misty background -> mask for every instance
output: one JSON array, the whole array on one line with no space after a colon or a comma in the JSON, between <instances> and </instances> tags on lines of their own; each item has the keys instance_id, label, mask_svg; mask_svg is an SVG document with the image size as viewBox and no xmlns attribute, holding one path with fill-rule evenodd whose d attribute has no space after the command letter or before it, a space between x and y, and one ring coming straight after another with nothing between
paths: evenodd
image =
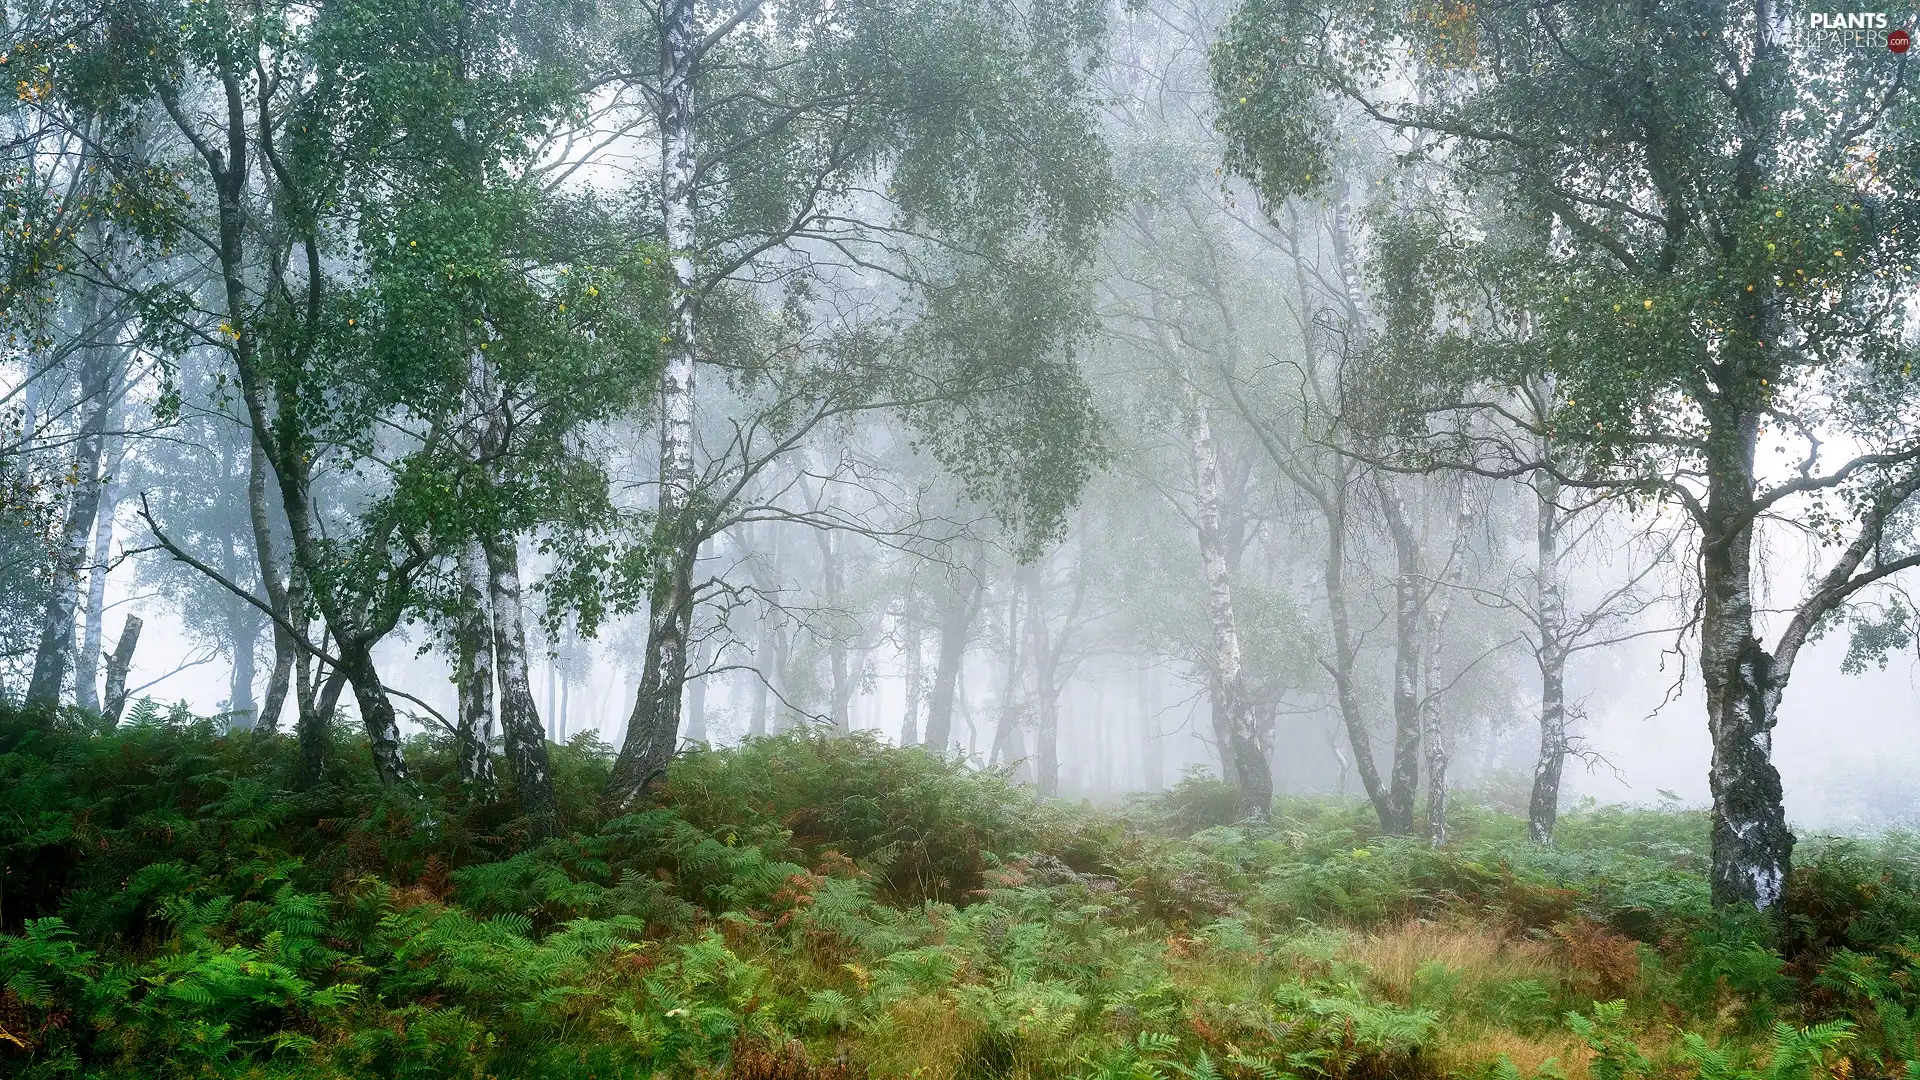
<instances>
[{"instance_id":1,"label":"misty background","mask_svg":"<svg viewBox=\"0 0 1920 1080\"><path fill-rule=\"evenodd\" d=\"M1046 350L1083 379L1098 436L1056 525L1031 535L931 447L976 415L933 399L914 423L875 404L776 406L786 355L851 355L924 316L908 266L932 257L887 232L896 192L865 177L830 190L833 215L788 228L727 272L692 399L692 468L703 484L739 483L736 515L698 548L678 742L722 744L806 724L919 743L937 709L950 709L945 751L1034 780L1052 762L1059 795L1097 799L1172 786L1191 768L1224 769L1213 705L1222 689L1207 590L1231 581L1251 702L1276 794L1363 793L1330 676L1329 595L1320 569L1332 527L1310 499L1311 480L1337 468L1354 493L1352 515L1333 535L1347 556L1357 701L1379 741L1391 738L1395 581L1422 589L1423 701L1446 736L1448 784L1523 809L1541 744L1538 673L1525 641L1533 491L1522 481L1380 467L1331 435L1361 339L1379 316L1379 231L1434 181L1392 163L1421 137L1342 119L1332 192L1276 206L1224 169L1207 54L1230 12L1225 4L1155 0L1110 11L1109 39L1084 73L1115 181L1083 261L1092 300ZM141 504L175 541L251 589L246 427L216 339L175 350L125 331L106 446L104 505L77 578L75 663L92 680L127 614L146 621L126 679L130 694L253 725L275 656L268 619L159 545ZM1693 549L1669 510L1596 501L1564 556L1569 605L1614 604L1599 641L1567 662L1569 761L1560 800L1707 805L1710 752L1693 635ZM1920 826L1920 666L1904 644L1847 672L1850 638L1840 627L1802 655L1772 740L1791 822L1818 831ZM588 620L548 590L580 556L539 524L513 534L530 608L525 622L528 685L549 739L623 744L649 652L649 604L639 597ZM564 132L515 165L556 200L672 186L642 94L600 90ZM463 709L447 612L453 556L439 554L409 611L371 649L406 734L440 730ZM649 398L580 419L565 445L606 473L609 505L640 522L659 499L661 408ZM22 456L56 469L91 398L80 376L27 348L9 352L5 378ZM391 478L352 469L351 451L336 453L312 481L326 512L342 523L383 497ZM1818 557L1784 519L1763 523L1766 583L1793 594ZM769 392L720 361L722 346L764 352ZM1397 553L1390 509L1418 536L1418 551ZM23 647L9 656L9 690L23 682L34 657ZM133 129L160 140L166 124L152 112ZM1003 481L1004 462L987 453L972 466ZM54 318L77 335L85 302ZM1222 545L1223 577L1214 580L1207 543ZM749 440L760 425L778 435L771 451Z\"/></svg>"}]
</instances>

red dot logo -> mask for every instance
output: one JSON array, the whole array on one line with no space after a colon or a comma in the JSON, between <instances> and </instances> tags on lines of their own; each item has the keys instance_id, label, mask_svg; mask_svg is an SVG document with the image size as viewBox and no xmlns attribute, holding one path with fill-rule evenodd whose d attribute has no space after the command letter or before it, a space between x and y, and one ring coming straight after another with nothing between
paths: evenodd
<instances>
[{"instance_id":1,"label":"red dot logo","mask_svg":"<svg viewBox=\"0 0 1920 1080\"><path fill-rule=\"evenodd\" d=\"M1889 33L1887 40L1887 46L1892 53L1903 54L1907 52L1911 45L1911 36L1906 29L1896 29Z\"/></svg>"}]
</instances>

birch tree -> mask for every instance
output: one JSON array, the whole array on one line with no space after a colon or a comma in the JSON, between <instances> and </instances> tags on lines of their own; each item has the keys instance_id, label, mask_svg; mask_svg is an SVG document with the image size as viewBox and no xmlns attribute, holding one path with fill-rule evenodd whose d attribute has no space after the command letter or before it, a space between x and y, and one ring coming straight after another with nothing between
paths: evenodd
<instances>
[{"instance_id":1,"label":"birch tree","mask_svg":"<svg viewBox=\"0 0 1920 1080\"><path fill-rule=\"evenodd\" d=\"M1810 632L1862 592L1918 561L1887 531L1920 483L1920 453L1903 305L1915 282L1906 242L1920 208L1910 170L1883 167L1912 153L1914 105L1901 55L1791 39L1794 27L1767 1L1473 8L1465 19L1428 19L1417 10L1344 3L1302 6L1254 1L1243 6L1215 56L1215 89L1234 150L1232 163L1274 201L1325 181L1331 101L1347 102L1389 130L1422 133L1439 144L1431 155L1457 184L1496 195L1508 224L1487 248L1527 269L1506 307L1535 319L1534 347L1506 358L1554 375L1553 433L1567 462L1510 461L1515 474L1554 473L1560 482L1670 501L1698 535L1701 598L1698 653L1713 751L1713 897L1770 910L1780 902L1794 849L1770 744L1783 692ZM1799 529L1825 560L1779 621L1756 611L1757 542L1769 528Z\"/></svg>"},{"instance_id":2,"label":"birch tree","mask_svg":"<svg viewBox=\"0 0 1920 1080\"><path fill-rule=\"evenodd\" d=\"M754 515L754 481L828 419L884 409L922 431L930 450L1034 544L1051 535L1092 461L1093 419L1066 346L1085 310L1074 280L1103 207L1105 159L1089 122L1086 81L1101 23L1098 5L805 4L708 10L688 0L668 0L643 18L629 43L629 86L657 138L659 170L644 181L670 256L673 288L655 421L659 433L647 634L641 679L608 794L626 804L661 776L677 742L701 552L712 536ZM854 319L815 299L856 278L888 285L880 316ZM728 329L729 315L761 309L776 284L786 290L786 321L749 318L761 333ZM717 421L718 452L696 455L700 401L731 401ZM694 385L703 367L727 373L726 394L702 395Z\"/></svg>"}]
</instances>

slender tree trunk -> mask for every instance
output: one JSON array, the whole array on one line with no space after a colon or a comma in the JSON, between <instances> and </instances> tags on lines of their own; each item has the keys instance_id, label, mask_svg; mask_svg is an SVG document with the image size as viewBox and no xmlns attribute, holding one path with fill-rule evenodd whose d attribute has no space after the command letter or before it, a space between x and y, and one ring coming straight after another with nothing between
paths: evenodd
<instances>
[{"instance_id":1,"label":"slender tree trunk","mask_svg":"<svg viewBox=\"0 0 1920 1080\"><path fill-rule=\"evenodd\" d=\"M707 678L702 675L697 675L689 680L687 692L687 715L684 739L688 744L705 745L709 742L706 716ZM699 651L695 667L703 669L708 665L709 660L704 645Z\"/></svg>"},{"instance_id":2,"label":"slender tree trunk","mask_svg":"<svg viewBox=\"0 0 1920 1080\"><path fill-rule=\"evenodd\" d=\"M840 607L842 587L839 544L833 530L818 530L816 534L822 565L822 594L828 610L828 637L827 646L830 676L830 716L834 731L840 735L851 731L849 708L852 695L845 616Z\"/></svg>"},{"instance_id":3,"label":"slender tree trunk","mask_svg":"<svg viewBox=\"0 0 1920 1080\"><path fill-rule=\"evenodd\" d=\"M967 574L952 594L952 602L943 615L939 629L938 652L934 682L929 703L925 739L927 748L945 757L953 741L952 725L959 675L964 661L972 625L979 609L983 586L977 575Z\"/></svg>"},{"instance_id":4,"label":"slender tree trunk","mask_svg":"<svg viewBox=\"0 0 1920 1080\"><path fill-rule=\"evenodd\" d=\"M768 735L769 704L771 696L768 683L773 674L772 670L749 672L752 685L752 706L750 718L749 736L758 738ZM771 664L775 650L772 627L763 620L760 644L755 653L757 662Z\"/></svg>"},{"instance_id":5,"label":"slender tree trunk","mask_svg":"<svg viewBox=\"0 0 1920 1080\"><path fill-rule=\"evenodd\" d=\"M978 763L980 760L977 748L979 733L966 691L965 680L965 668L963 663L958 672L955 696L955 707L967 726L967 739L965 749L965 760ZM955 750L959 748L956 739Z\"/></svg>"},{"instance_id":6,"label":"slender tree trunk","mask_svg":"<svg viewBox=\"0 0 1920 1080\"><path fill-rule=\"evenodd\" d=\"M82 386L83 400L91 402L76 443L71 467L77 480L63 523L55 587L43 613L41 635L25 700L29 706L56 706L66 677L74 639L74 624L78 599L78 576L86 561L103 487L100 471L106 428L112 409L109 395L117 362L114 348L95 347L88 350L87 370Z\"/></svg>"},{"instance_id":7,"label":"slender tree trunk","mask_svg":"<svg viewBox=\"0 0 1920 1080\"><path fill-rule=\"evenodd\" d=\"M650 591L649 628L643 672L623 744L609 779L608 794L616 805L629 805L664 775L678 736L692 609L692 572L703 539L693 503L693 438L698 280L693 260L695 249L696 110L695 91L697 27L694 0L666 0L660 13L660 67L661 207L675 293L661 371L659 477L656 534L664 559Z\"/></svg>"},{"instance_id":8,"label":"slender tree trunk","mask_svg":"<svg viewBox=\"0 0 1920 1080\"><path fill-rule=\"evenodd\" d=\"M904 747L915 746L919 741L919 715L923 691L922 662L922 645L920 624L910 610L903 612L902 622L905 669L905 706L901 730L900 745ZM910 609L914 599L909 594L908 603Z\"/></svg>"},{"instance_id":9,"label":"slender tree trunk","mask_svg":"<svg viewBox=\"0 0 1920 1080\"><path fill-rule=\"evenodd\" d=\"M110 725L117 725L123 713L128 694L127 679L143 624L141 619L133 615L128 615L114 651L107 659L105 680L106 684L103 717Z\"/></svg>"},{"instance_id":10,"label":"slender tree trunk","mask_svg":"<svg viewBox=\"0 0 1920 1080\"><path fill-rule=\"evenodd\" d=\"M1709 782L1713 797L1710 880L1714 900L1722 904L1744 902L1765 910L1779 903L1790 868L1794 838L1785 821L1781 779L1771 760L1771 738L1783 678L1776 679L1771 657L1754 636L1752 574L1753 531L1749 514L1754 492L1753 459L1760 413L1751 410L1715 427L1709 437L1708 497L1702 538L1703 600L1701 628L1701 665L1713 751Z\"/></svg>"},{"instance_id":11,"label":"slender tree trunk","mask_svg":"<svg viewBox=\"0 0 1920 1080\"><path fill-rule=\"evenodd\" d=\"M500 537L487 542L484 554L488 572L493 623L493 640L500 694L500 710L505 760L524 814L532 824L535 836L551 836L555 825L556 802L546 740L531 687L525 640L517 550L511 537Z\"/></svg>"},{"instance_id":12,"label":"slender tree trunk","mask_svg":"<svg viewBox=\"0 0 1920 1080\"><path fill-rule=\"evenodd\" d=\"M1206 591L1206 610L1211 635L1210 704L1223 772L1239 791L1243 815L1265 821L1270 816L1273 791L1271 768L1255 725L1242 671L1241 643L1235 615L1231 577L1231 557L1223 524L1221 490L1222 472L1206 403L1201 399L1185 344L1172 328L1176 323L1159 292L1149 294L1153 333L1160 350L1182 383L1180 406L1194 491L1193 515ZM1154 232L1143 216L1143 233Z\"/></svg>"},{"instance_id":13,"label":"slender tree trunk","mask_svg":"<svg viewBox=\"0 0 1920 1080\"><path fill-rule=\"evenodd\" d=\"M331 716L319 710L313 681L319 665L302 658L294 665L293 673L296 686L294 697L296 710L295 733L299 753L295 782L297 790L310 790L321 782L325 775L326 758L331 736L330 728ZM338 678L337 673L328 681Z\"/></svg>"},{"instance_id":14,"label":"slender tree trunk","mask_svg":"<svg viewBox=\"0 0 1920 1080\"><path fill-rule=\"evenodd\" d=\"M232 657L228 705L230 730L248 730L256 725L258 718L253 692L255 672L255 653L261 626L256 609L250 607L232 612L229 617L229 635Z\"/></svg>"},{"instance_id":15,"label":"slender tree trunk","mask_svg":"<svg viewBox=\"0 0 1920 1080\"><path fill-rule=\"evenodd\" d=\"M773 635L773 685L780 692L772 704L772 715L769 720L769 729L776 734L792 727L792 711L787 706L784 698L792 684L792 633L786 627L777 627Z\"/></svg>"},{"instance_id":16,"label":"slender tree trunk","mask_svg":"<svg viewBox=\"0 0 1920 1080\"><path fill-rule=\"evenodd\" d=\"M690 635L692 553L683 545L669 546L658 578L652 587L647 652L627 732L610 778L608 793L617 806L632 805L646 789L663 778L677 745L687 664L686 644Z\"/></svg>"},{"instance_id":17,"label":"slender tree trunk","mask_svg":"<svg viewBox=\"0 0 1920 1080\"><path fill-rule=\"evenodd\" d=\"M88 571L88 592L83 624L84 628L81 645L75 664L76 702L82 709L100 711L99 679L104 637L105 596L120 486L116 483L106 483L95 516L91 561Z\"/></svg>"},{"instance_id":18,"label":"slender tree trunk","mask_svg":"<svg viewBox=\"0 0 1920 1080\"><path fill-rule=\"evenodd\" d=\"M769 537L764 552L757 552L752 542L756 537L753 525L741 524L738 536L751 582L760 602L759 637L753 653L754 665L740 674L750 680L751 708L748 735L755 738L768 736L774 718L771 712L775 686L784 675L786 651L780 632L781 616L772 599L779 585L768 570L768 564L777 564L779 556L778 532Z\"/></svg>"},{"instance_id":19,"label":"slender tree trunk","mask_svg":"<svg viewBox=\"0 0 1920 1080\"><path fill-rule=\"evenodd\" d=\"M1219 757L1222 780L1238 789L1241 785L1241 777L1238 760L1231 750L1231 736L1227 727L1228 719L1227 711L1222 705L1227 693L1216 672L1210 676L1208 684L1209 718L1213 736L1211 748Z\"/></svg>"},{"instance_id":20,"label":"slender tree trunk","mask_svg":"<svg viewBox=\"0 0 1920 1080\"><path fill-rule=\"evenodd\" d=\"M1060 733L1060 712L1057 691L1050 689L1041 689L1036 694L1035 736L1036 740L1035 774L1038 791L1042 796L1052 797L1058 794L1060 779L1059 737Z\"/></svg>"},{"instance_id":21,"label":"slender tree trunk","mask_svg":"<svg viewBox=\"0 0 1920 1080\"><path fill-rule=\"evenodd\" d=\"M990 754L991 764L1014 763L1016 777L1024 782L1031 778L1031 764L1027 759L1022 730L1023 726L1018 703L1018 686L1022 665L1020 645L1020 588L1009 588L1006 616L1006 658L999 702L999 714Z\"/></svg>"},{"instance_id":22,"label":"slender tree trunk","mask_svg":"<svg viewBox=\"0 0 1920 1080\"><path fill-rule=\"evenodd\" d=\"M1443 674L1446 622L1453 598L1460 586L1472 524L1472 514L1466 491L1462 488L1454 540L1442 592L1426 604L1427 639L1425 643L1420 711L1428 777L1427 821L1429 843L1436 848L1444 846L1447 840L1448 780L1449 751L1443 728L1439 684Z\"/></svg>"},{"instance_id":23,"label":"slender tree trunk","mask_svg":"<svg viewBox=\"0 0 1920 1080\"><path fill-rule=\"evenodd\" d=\"M1218 460L1207 409L1190 383L1185 393L1186 424L1195 484L1195 520L1207 593L1207 613L1212 636L1215 696L1212 703L1223 766L1229 762L1241 798L1240 810L1245 816L1263 820L1269 817L1273 791L1270 768L1255 732L1243 681L1241 648L1220 520Z\"/></svg>"},{"instance_id":24,"label":"slender tree trunk","mask_svg":"<svg viewBox=\"0 0 1920 1080\"><path fill-rule=\"evenodd\" d=\"M1388 802L1391 818L1381 824L1388 835L1406 835L1412 832L1415 797L1418 785L1421 736L1419 695L1421 627L1421 574L1419 546L1395 481L1378 478L1380 500L1395 550L1396 568L1394 584L1395 642L1393 702L1395 725L1395 740Z\"/></svg>"},{"instance_id":25,"label":"slender tree trunk","mask_svg":"<svg viewBox=\"0 0 1920 1080\"><path fill-rule=\"evenodd\" d=\"M267 499L267 462L258 436L249 436L248 505L259 577L270 608L277 617L270 623L274 650L274 661L256 727L269 732L277 730L286 697L293 679L294 665L304 662L297 641L279 621L283 619L297 627L305 627L305 616L290 600L291 583L283 582L280 560L275 552Z\"/></svg>"},{"instance_id":26,"label":"slender tree trunk","mask_svg":"<svg viewBox=\"0 0 1920 1080\"><path fill-rule=\"evenodd\" d=\"M1558 545L1560 526L1558 479L1543 474L1535 480L1536 503L1537 591L1538 644L1536 657L1541 677L1540 743L1529 804L1529 835L1536 844L1551 845L1556 822L1562 776L1567 747L1564 677L1567 654L1565 643L1565 613Z\"/></svg>"},{"instance_id":27,"label":"slender tree trunk","mask_svg":"<svg viewBox=\"0 0 1920 1080\"><path fill-rule=\"evenodd\" d=\"M1120 748L1117 740L1109 737L1106 729L1107 719L1104 707L1104 684L1097 677L1092 682L1092 703L1087 732L1101 758L1097 783L1100 791L1110 793L1118 790L1120 782Z\"/></svg>"},{"instance_id":28,"label":"slender tree trunk","mask_svg":"<svg viewBox=\"0 0 1920 1080\"><path fill-rule=\"evenodd\" d=\"M1059 752L1060 721L1059 690L1057 679L1059 657L1055 654L1059 644L1050 633L1047 623L1046 598L1037 573L1030 579L1028 620L1032 628L1029 651L1034 669L1035 701L1035 773L1038 792L1045 798L1058 794L1060 765Z\"/></svg>"},{"instance_id":29,"label":"slender tree trunk","mask_svg":"<svg viewBox=\"0 0 1920 1080\"><path fill-rule=\"evenodd\" d=\"M1343 797L1348 793L1348 780L1352 767L1351 761L1342 748L1340 733L1330 727L1327 732L1328 745L1338 767L1338 777L1336 793Z\"/></svg>"},{"instance_id":30,"label":"slender tree trunk","mask_svg":"<svg viewBox=\"0 0 1920 1080\"><path fill-rule=\"evenodd\" d=\"M1162 770L1158 711L1152 667L1143 666L1139 671L1138 700L1141 709L1140 746L1142 772L1141 779L1143 789L1149 791L1162 790L1164 774Z\"/></svg>"},{"instance_id":31,"label":"slender tree trunk","mask_svg":"<svg viewBox=\"0 0 1920 1080\"><path fill-rule=\"evenodd\" d=\"M296 722L296 738L299 750L299 765L295 784L302 790L308 790L320 784L326 777L326 767L332 739L332 724L339 698L348 684L346 673L338 669L327 671L325 680L317 687L312 683L319 667L302 663L296 668L298 716Z\"/></svg>"},{"instance_id":32,"label":"slender tree trunk","mask_svg":"<svg viewBox=\"0 0 1920 1080\"><path fill-rule=\"evenodd\" d=\"M1353 638L1345 579L1345 538L1347 530L1347 491L1344 463L1339 463L1325 516L1328 535L1323 571L1334 650L1333 660L1326 665L1335 685L1337 707L1353 754L1353 767L1384 831L1394 816L1393 801L1379 773L1371 741L1371 734L1358 694L1355 667L1358 650ZM1345 788L1346 762L1342 760L1342 792Z\"/></svg>"},{"instance_id":33,"label":"slender tree trunk","mask_svg":"<svg viewBox=\"0 0 1920 1080\"><path fill-rule=\"evenodd\" d=\"M469 540L462 544L455 558L460 587L455 629L457 709L455 748L458 776L462 782L483 792L491 790L496 782L490 753L494 713L494 638L489 600L491 581L485 546L480 540Z\"/></svg>"},{"instance_id":34,"label":"slender tree trunk","mask_svg":"<svg viewBox=\"0 0 1920 1080\"><path fill-rule=\"evenodd\" d=\"M1383 831L1390 831L1395 815L1391 796L1380 775L1372 747L1371 732L1361 706L1355 670L1357 647L1352 631L1345 577L1345 551L1349 522L1350 477L1347 458L1338 447L1324 457L1325 475L1316 475L1277 442L1267 428L1256 421L1233 383L1228 383L1236 403L1252 424L1274 464L1313 500L1326 525L1326 546L1322 569L1332 635L1333 657L1321 663L1333 681L1340 718L1353 754L1352 767L1357 771ZM1290 207L1289 243L1293 251L1294 278L1307 383L1323 409L1327 405L1321 368L1325 354L1318 341L1317 313L1319 308L1304 256L1303 230L1297 208ZM1335 239L1343 258L1340 300L1347 325L1359 333L1361 315L1357 299L1349 290L1344 262L1344 218L1336 219ZM1341 792L1346 790L1347 759L1341 757Z\"/></svg>"},{"instance_id":35,"label":"slender tree trunk","mask_svg":"<svg viewBox=\"0 0 1920 1080\"><path fill-rule=\"evenodd\" d=\"M376 775L384 786L395 787L411 783L404 762L397 716L367 645L356 639L336 640L337 654L341 663L340 674L344 675L353 694L366 730Z\"/></svg>"}]
</instances>

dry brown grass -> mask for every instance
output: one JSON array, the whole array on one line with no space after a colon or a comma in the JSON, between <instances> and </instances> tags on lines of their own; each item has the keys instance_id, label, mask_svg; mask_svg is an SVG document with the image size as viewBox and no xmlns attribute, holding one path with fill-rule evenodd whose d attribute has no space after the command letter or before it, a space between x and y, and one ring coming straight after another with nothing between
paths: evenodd
<instances>
[{"instance_id":1,"label":"dry brown grass","mask_svg":"<svg viewBox=\"0 0 1920 1080\"><path fill-rule=\"evenodd\" d=\"M1342 949L1341 958L1360 963L1370 972L1383 994L1401 1004L1407 1004L1418 970L1427 963L1437 961L1461 973L1461 988L1504 985L1531 978L1547 986L1565 982L1570 972L1559 951L1550 943L1510 936L1493 927L1477 923L1410 920L1395 927L1353 939Z\"/></svg>"},{"instance_id":2,"label":"dry brown grass","mask_svg":"<svg viewBox=\"0 0 1920 1080\"><path fill-rule=\"evenodd\" d=\"M1515 1064L1524 1075L1533 1076L1550 1058L1567 1080L1588 1080L1591 1051L1569 1033L1560 1030L1534 1037L1502 1028L1449 1029L1443 1031L1432 1049L1441 1075L1473 1075L1504 1055Z\"/></svg>"},{"instance_id":3,"label":"dry brown grass","mask_svg":"<svg viewBox=\"0 0 1920 1080\"><path fill-rule=\"evenodd\" d=\"M874 1078L911 1077L915 1080L953 1080L964 1072L976 1049L980 1034L978 1026L962 1017L948 998L923 994L894 1003L880 1029L862 1040L857 1055Z\"/></svg>"}]
</instances>

